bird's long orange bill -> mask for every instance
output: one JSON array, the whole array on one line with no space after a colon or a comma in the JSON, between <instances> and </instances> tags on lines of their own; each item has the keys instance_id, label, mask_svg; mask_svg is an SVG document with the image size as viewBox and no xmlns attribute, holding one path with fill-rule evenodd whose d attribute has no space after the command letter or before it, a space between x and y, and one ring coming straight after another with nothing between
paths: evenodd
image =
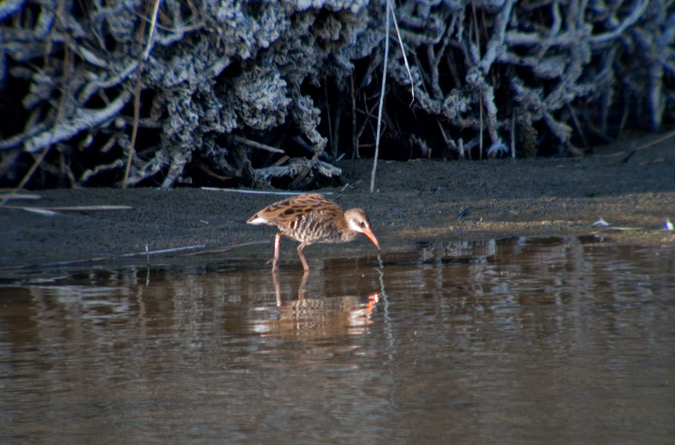
<instances>
[{"instance_id":1,"label":"bird's long orange bill","mask_svg":"<svg viewBox=\"0 0 675 445\"><path fill-rule=\"evenodd\" d=\"M380 249L380 247L378 241L373 233L370 229L366 229L363 233L373 242L378 249Z\"/></svg>"}]
</instances>

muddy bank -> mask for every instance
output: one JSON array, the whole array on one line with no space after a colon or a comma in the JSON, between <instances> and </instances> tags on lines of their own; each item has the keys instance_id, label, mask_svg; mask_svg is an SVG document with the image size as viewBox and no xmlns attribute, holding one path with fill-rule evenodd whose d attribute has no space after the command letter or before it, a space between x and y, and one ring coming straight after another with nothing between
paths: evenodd
<instances>
[{"instance_id":1,"label":"muddy bank","mask_svg":"<svg viewBox=\"0 0 675 445\"><path fill-rule=\"evenodd\" d=\"M368 193L372 161L344 161L340 165L345 174L346 188L322 189L345 207L361 207L367 210L384 252L414 249L417 243L527 236L541 237L586 235L601 232L605 241L668 248L675 246L675 233L663 230L665 218L675 221L675 145L669 141L636 150L649 142L648 138L606 148L592 157L580 158L459 162L424 161L379 163L375 194ZM0 272L49 263L79 261L110 262L129 254L166 249L190 248L184 252L205 252L217 261L232 258L268 260L272 253L273 228L246 226L245 220L257 210L282 197L195 189L160 190L156 189L79 189L35 191L41 199L13 200L0 211ZM327 256L374 255L373 246L364 238L359 242L341 246L311 246L306 251L309 259ZM285 245L281 262L299 263L290 241ZM128 206L106 210L65 210L58 207L97 206ZM57 213L49 215L28 211L22 207L50 209ZM603 228L592 224L601 217L611 226Z\"/></svg>"}]
</instances>

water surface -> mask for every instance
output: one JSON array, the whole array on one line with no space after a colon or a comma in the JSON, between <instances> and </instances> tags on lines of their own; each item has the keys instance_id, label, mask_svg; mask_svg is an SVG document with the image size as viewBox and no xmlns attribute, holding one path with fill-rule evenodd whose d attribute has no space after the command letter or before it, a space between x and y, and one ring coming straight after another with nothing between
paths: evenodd
<instances>
[{"instance_id":1,"label":"water surface","mask_svg":"<svg viewBox=\"0 0 675 445\"><path fill-rule=\"evenodd\" d=\"M310 258L313 271L304 277L297 259L288 254L276 278L262 261L194 257L181 266L141 265L54 271L5 280L0 292L0 429L3 443L275 443L292 440L301 443L479 443L510 442L673 443L675 433L675 250L615 246L577 238L534 240L521 238L477 243L421 243L416 252L324 261Z\"/></svg>"}]
</instances>

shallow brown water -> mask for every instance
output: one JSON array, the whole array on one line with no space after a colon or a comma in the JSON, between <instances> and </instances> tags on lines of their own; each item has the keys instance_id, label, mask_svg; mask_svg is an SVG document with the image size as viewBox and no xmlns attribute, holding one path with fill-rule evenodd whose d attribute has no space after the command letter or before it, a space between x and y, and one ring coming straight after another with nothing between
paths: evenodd
<instances>
[{"instance_id":1,"label":"shallow brown water","mask_svg":"<svg viewBox=\"0 0 675 445\"><path fill-rule=\"evenodd\" d=\"M354 259L310 260L313 270L304 281L298 260L289 254L276 281L262 260L210 262L197 256L180 266L157 265L36 272L19 280L6 280L0 291L0 429L3 443L310 443L371 443L618 442L665 443L675 439L675 251L606 245L589 240L555 238L542 240L512 239L488 242L420 244L417 252Z\"/></svg>"}]
</instances>

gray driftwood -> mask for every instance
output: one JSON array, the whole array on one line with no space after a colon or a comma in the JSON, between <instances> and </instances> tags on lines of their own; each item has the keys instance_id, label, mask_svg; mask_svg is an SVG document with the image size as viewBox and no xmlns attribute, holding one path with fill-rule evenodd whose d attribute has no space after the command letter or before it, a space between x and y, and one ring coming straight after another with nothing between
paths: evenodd
<instances>
[{"instance_id":1,"label":"gray driftwood","mask_svg":"<svg viewBox=\"0 0 675 445\"><path fill-rule=\"evenodd\" d=\"M332 178L341 174L334 165L339 155L359 156L358 138L374 130L373 111L378 98L384 50L385 1L309 0L266 2L101 1L49 0L7 0L0 3L0 91L4 99L0 105L0 179L6 186L18 183L36 153L56 147L42 162L44 172L57 172L73 185L86 184L107 172L109 181L120 183L128 158L131 162L128 180L130 185L153 181L166 187L195 181L188 168L198 162L216 176L264 187L283 176L296 185L318 177ZM383 127L426 156L444 151L456 157L494 156L515 149L523 155L540 152L543 143L560 152L592 141L616 139L626 127L655 129L672 119L675 17L675 4L666 0L592 1L407 0L394 3L401 46L396 33L391 33L388 72L392 86L387 89ZM391 109L398 106L420 121L417 130L398 121ZM408 53L410 72L405 68L400 46ZM139 137L131 138L136 125ZM412 87L416 98L410 103Z\"/></svg>"}]
</instances>

